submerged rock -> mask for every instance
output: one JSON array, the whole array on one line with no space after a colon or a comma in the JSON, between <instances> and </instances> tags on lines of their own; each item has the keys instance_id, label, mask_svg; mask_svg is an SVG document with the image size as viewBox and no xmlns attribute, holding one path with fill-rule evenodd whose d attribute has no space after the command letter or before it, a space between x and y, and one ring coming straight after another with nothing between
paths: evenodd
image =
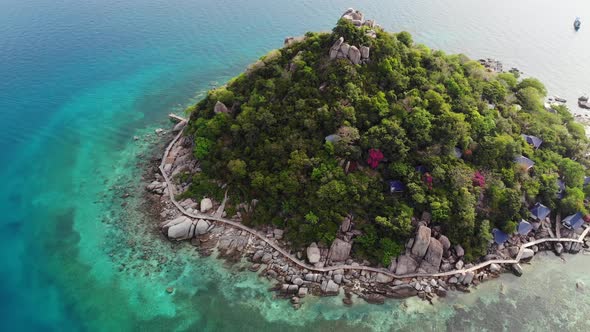
<instances>
[{"instance_id":1,"label":"submerged rock","mask_svg":"<svg viewBox=\"0 0 590 332\"><path fill-rule=\"evenodd\" d=\"M403 284L401 285L392 287L391 291L387 293L388 296L394 298L401 299L409 297L415 296L418 294L418 290L417 290L412 286L408 284Z\"/></svg>"},{"instance_id":2,"label":"submerged rock","mask_svg":"<svg viewBox=\"0 0 590 332\"><path fill-rule=\"evenodd\" d=\"M520 264L512 264L511 267L512 270L515 275L519 277L522 276L523 272L522 267L521 268Z\"/></svg>"}]
</instances>

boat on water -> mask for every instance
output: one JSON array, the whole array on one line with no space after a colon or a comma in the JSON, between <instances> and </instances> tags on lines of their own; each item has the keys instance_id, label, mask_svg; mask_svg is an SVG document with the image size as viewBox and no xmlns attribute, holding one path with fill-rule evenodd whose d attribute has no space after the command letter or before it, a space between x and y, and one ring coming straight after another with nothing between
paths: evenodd
<instances>
[{"instance_id":1,"label":"boat on water","mask_svg":"<svg viewBox=\"0 0 590 332\"><path fill-rule=\"evenodd\" d=\"M590 109L590 105L589 98L588 96L582 96L578 98L578 104L580 108L589 109Z\"/></svg>"},{"instance_id":2,"label":"boat on water","mask_svg":"<svg viewBox=\"0 0 590 332\"><path fill-rule=\"evenodd\" d=\"M579 17L577 17L574 22L574 27L576 31L580 29L581 23L581 21Z\"/></svg>"}]
</instances>

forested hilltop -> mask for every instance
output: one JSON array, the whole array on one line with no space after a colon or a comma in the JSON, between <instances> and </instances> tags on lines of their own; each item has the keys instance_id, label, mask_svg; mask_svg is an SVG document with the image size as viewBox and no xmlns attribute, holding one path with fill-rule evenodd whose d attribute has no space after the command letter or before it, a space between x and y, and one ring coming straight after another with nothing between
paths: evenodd
<instances>
[{"instance_id":1,"label":"forested hilltop","mask_svg":"<svg viewBox=\"0 0 590 332\"><path fill-rule=\"evenodd\" d=\"M463 246L468 260L485 255L493 227L512 234L521 218L528 218L530 205L539 202L564 215L580 211L584 212L587 139L583 127L575 122L565 106L544 109L545 87L536 78L519 79L514 73L494 73L463 55L450 55L414 43L409 32L389 33L372 23L360 25L354 18L343 17L331 33L307 33L304 38L286 41L285 47L271 52L223 87L210 91L205 99L189 109L190 119L186 132L194 138L194 155L200 162L202 173L178 175L191 185L183 196L222 198L225 183L229 191L229 217L239 212L243 222L248 225L272 224L285 230L285 237L298 248L316 242L329 246L335 238L343 220L351 215L354 224L352 252L355 256L388 265L392 257L401 253L416 224L411 221L426 212L431 214L431 223L452 241Z\"/></svg>"}]
</instances>

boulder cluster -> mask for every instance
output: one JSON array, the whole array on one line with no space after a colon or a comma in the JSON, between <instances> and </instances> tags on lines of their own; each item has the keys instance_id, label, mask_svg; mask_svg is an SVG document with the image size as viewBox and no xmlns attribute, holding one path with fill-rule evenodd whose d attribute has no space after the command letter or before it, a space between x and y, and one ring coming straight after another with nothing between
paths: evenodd
<instances>
[{"instance_id":1,"label":"boulder cluster","mask_svg":"<svg viewBox=\"0 0 590 332\"><path fill-rule=\"evenodd\" d=\"M168 238L176 240L184 240L191 239L197 235L203 235L207 233L211 228L211 224L207 221L203 219L195 220L185 216L181 216L174 219L163 222L160 226L163 232Z\"/></svg>"},{"instance_id":2,"label":"boulder cluster","mask_svg":"<svg viewBox=\"0 0 590 332\"><path fill-rule=\"evenodd\" d=\"M441 271L449 271L455 269L460 269L464 267L463 259L464 251L460 244L451 249L451 244L448 238L442 234L433 234L433 232L426 224L424 220L418 227L415 237L409 240L406 246L406 252L390 264L389 270L397 274L401 275L413 273L435 273ZM437 237L432 236L437 235Z\"/></svg>"},{"instance_id":3,"label":"boulder cluster","mask_svg":"<svg viewBox=\"0 0 590 332\"><path fill-rule=\"evenodd\" d=\"M368 62L370 55L370 48L367 46L358 46L347 44L342 36L331 46L329 54L331 60L338 59L347 59L352 63L356 65ZM356 27L366 26L373 28L377 26L373 20L364 20L364 16L360 11L350 8L340 17L343 19L350 20ZM372 38L376 38L376 31L372 29L367 31L367 35Z\"/></svg>"},{"instance_id":4,"label":"boulder cluster","mask_svg":"<svg viewBox=\"0 0 590 332\"><path fill-rule=\"evenodd\" d=\"M360 46L360 49L353 45L352 46L344 42L344 38L340 37L333 45L330 49L329 55L331 60L338 59L348 59L352 63L356 65L367 62L369 60L370 50L368 46Z\"/></svg>"},{"instance_id":5,"label":"boulder cluster","mask_svg":"<svg viewBox=\"0 0 590 332\"><path fill-rule=\"evenodd\" d=\"M364 20L364 14L361 12L352 8L348 8L342 15L341 18L343 19L350 20L355 26L359 27L363 26L367 26L371 28L378 27L374 20Z\"/></svg>"}]
</instances>

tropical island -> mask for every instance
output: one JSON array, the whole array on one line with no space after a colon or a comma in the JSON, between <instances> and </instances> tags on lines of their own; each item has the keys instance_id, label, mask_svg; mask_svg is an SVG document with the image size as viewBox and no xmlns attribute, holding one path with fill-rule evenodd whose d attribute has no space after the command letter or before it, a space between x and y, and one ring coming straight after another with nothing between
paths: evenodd
<instances>
[{"instance_id":1,"label":"tropical island","mask_svg":"<svg viewBox=\"0 0 590 332\"><path fill-rule=\"evenodd\" d=\"M447 289L464 289L508 270L521 274L519 261L532 259L539 250L578 252L589 244L584 242L588 194L588 140L583 126L576 122L565 105L544 107L545 86L535 78L520 78L517 72L499 72L461 55L451 55L414 43L409 32L390 33L352 8L344 13L331 33L307 33L304 37L286 39L284 47L267 54L241 74L187 110L189 121L182 121L174 128L178 134L166 151L157 177L147 188L161 205L162 231L173 240L189 239L204 255L214 251L238 261L247 256L251 270L278 281L276 290L299 306L301 298L310 293L335 295L344 287L346 304L354 293L372 302L381 302L384 297L445 296Z\"/></svg>"}]
</instances>

